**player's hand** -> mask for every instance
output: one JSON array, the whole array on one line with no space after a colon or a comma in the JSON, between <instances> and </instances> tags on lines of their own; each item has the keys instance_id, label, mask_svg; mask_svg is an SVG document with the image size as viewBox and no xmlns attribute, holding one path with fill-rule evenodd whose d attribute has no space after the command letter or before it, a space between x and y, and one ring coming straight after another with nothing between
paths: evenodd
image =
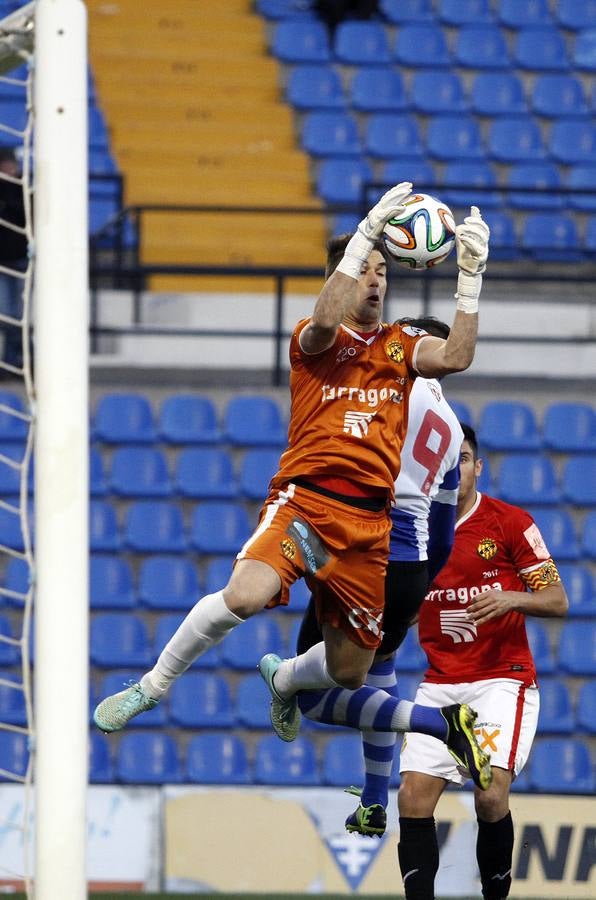
<instances>
[{"instance_id":1,"label":"player's hand","mask_svg":"<svg viewBox=\"0 0 596 900\"><path fill-rule=\"evenodd\" d=\"M381 237L385 224L392 218L402 215L405 211L404 201L412 194L412 182L402 182L386 192L358 225L358 230L370 241L376 241Z\"/></svg>"},{"instance_id":2,"label":"player's hand","mask_svg":"<svg viewBox=\"0 0 596 900\"><path fill-rule=\"evenodd\" d=\"M516 606L516 599L515 592L492 589L477 595L471 600L466 609L469 619L477 626L504 615Z\"/></svg>"},{"instance_id":3,"label":"player's hand","mask_svg":"<svg viewBox=\"0 0 596 900\"><path fill-rule=\"evenodd\" d=\"M488 255L490 232L489 228L482 218L478 207L472 205L469 217L465 218L463 223L457 226L455 232L457 259L458 268L463 272L469 275L479 275L485 271Z\"/></svg>"}]
</instances>

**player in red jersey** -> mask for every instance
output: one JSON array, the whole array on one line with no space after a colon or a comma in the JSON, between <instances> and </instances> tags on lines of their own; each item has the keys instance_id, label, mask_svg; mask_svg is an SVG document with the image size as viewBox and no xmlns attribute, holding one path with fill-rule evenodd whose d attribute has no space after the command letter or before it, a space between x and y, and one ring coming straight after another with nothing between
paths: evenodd
<instances>
[{"instance_id":1,"label":"player in red jersey","mask_svg":"<svg viewBox=\"0 0 596 900\"><path fill-rule=\"evenodd\" d=\"M448 562L434 579L419 614L419 639L430 664L416 694L416 703L441 706L464 696L479 711L475 727L480 746L490 750L494 776L491 787L483 793L475 789L475 805L478 822L477 855L484 900L501 900L509 895L514 830L509 809L509 787L528 759L537 724L539 700L534 663L526 635L525 616L558 617L565 615L569 603L556 567L532 517L522 509L477 492L476 481L482 466L473 429L463 424L464 440L462 445L455 542ZM409 733L404 740L400 760L401 784L398 794L400 821L399 860L407 900L433 900L439 854L433 814L437 803L448 783L462 784L468 776L457 767L442 743L426 735Z\"/></svg>"}]
</instances>

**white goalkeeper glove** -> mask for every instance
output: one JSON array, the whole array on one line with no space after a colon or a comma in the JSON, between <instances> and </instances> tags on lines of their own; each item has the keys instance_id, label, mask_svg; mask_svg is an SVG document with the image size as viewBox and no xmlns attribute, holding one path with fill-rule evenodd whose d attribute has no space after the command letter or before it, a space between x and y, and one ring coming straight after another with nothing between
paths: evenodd
<instances>
[{"instance_id":1,"label":"white goalkeeper glove","mask_svg":"<svg viewBox=\"0 0 596 900\"><path fill-rule=\"evenodd\" d=\"M408 182L402 182L385 193L359 224L355 233L347 245L342 259L338 265L337 270L357 280L360 276L363 263L368 259L376 241L380 239L385 225L391 218L402 215L405 210L404 202L412 192L412 184Z\"/></svg>"},{"instance_id":2,"label":"white goalkeeper glove","mask_svg":"<svg viewBox=\"0 0 596 900\"><path fill-rule=\"evenodd\" d=\"M478 301L482 285L482 274L486 268L490 230L487 224L483 221L478 207L472 205L470 213L461 225L456 226L455 235L456 243L457 263L459 270L456 298L457 302L457 308L468 313L476 313L478 309Z\"/></svg>"}]
</instances>

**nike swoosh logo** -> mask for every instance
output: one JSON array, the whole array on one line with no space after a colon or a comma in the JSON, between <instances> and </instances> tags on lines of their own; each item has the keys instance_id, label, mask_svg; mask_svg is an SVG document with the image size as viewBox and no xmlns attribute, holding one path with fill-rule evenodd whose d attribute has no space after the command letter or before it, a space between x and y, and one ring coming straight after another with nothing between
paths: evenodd
<instances>
[{"instance_id":1,"label":"nike swoosh logo","mask_svg":"<svg viewBox=\"0 0 596 900\"><path fill-rule=\"evenodd\" d=\"M418 868L408 871L403 877L403 882L405 885L407 878L419 872Z\"/></svg>"}]
</instances>

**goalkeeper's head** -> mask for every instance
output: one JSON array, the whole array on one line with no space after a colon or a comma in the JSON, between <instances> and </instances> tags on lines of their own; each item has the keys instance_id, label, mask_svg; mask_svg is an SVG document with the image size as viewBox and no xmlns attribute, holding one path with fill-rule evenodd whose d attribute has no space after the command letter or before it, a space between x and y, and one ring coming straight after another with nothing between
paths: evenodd
<instances>
[{"instance_id":1,"label":"goalkeeper's head","mask_svg":"<svg viewBox=\"0 0 596 900\"><path fill-rule=\"evenodd\" d=\"M327 243L327 259L325 273L325 279L328 279L335 270L343 256L348 243L352 237L352 233L346 233L330 238ZM384 244L381 240L374 243L373 249L379 252L387 263L389 258Z\"/></svg>"}]
</instances>

